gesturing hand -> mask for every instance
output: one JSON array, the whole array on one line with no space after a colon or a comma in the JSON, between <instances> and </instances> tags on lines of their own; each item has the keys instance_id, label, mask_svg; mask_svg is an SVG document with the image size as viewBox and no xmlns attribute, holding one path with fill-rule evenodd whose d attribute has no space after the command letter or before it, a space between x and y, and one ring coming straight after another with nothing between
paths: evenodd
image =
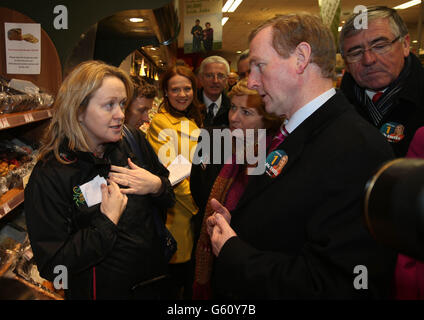
<instances>
[{"instance_id":1,"label":"gesturing hand","mask_svg":"<svg viewBox=\"0 0 424 320\"><path fill-rule=\"evenodd\" d=\"M222 248L226 241L232 237L238 235L234 231L229 225L226 219L222 215L218 213L214 213L212 216L207 219L207 228L209 235L211 239L212 250L216 257L218 256Z\"/></svg>"},{"instance_id":2,"label":"gesturing hand","mask_svg":"<svg viewBox=\"0 0 424 320\"><path fill-rule=\"evenodd\" d=\"M219 201L214 198L213 197L210 201L211 206L213 210L217 213L219 213L224 216L229 225L231 221L231 215L228 209L222 205Z\"/></svg>"},{"instance_id":3,"label":"gesturing hand","mask_svg":"<svg viewBox=\"0 0 424 320\"><path fill-rule=\"evenodd\" d=\"M127 204L127 200L128 200L126 195L121 193L118 185L111 180L109 185L103 184L101 186L102 197L102 201L100 207L100 211L105 215L116 225L118 222Z\"/></svg>"},{"instance_id":4,"label":"gesturing hand","mask_svg":"<svg viewBox=\"0 0 424 320\"><path fill-rule=\"evenodd\" d=\"M144 195L152 193L157 193L160 189L162 184L161 179L157 176L144 169L139 167L135 164L128 158L129 169L127 168L111 165L111 171L109 174L109 179L115 182L121 186L129 187L121 190L122 194L133 194Z\"/></svg>"}]
</instances>

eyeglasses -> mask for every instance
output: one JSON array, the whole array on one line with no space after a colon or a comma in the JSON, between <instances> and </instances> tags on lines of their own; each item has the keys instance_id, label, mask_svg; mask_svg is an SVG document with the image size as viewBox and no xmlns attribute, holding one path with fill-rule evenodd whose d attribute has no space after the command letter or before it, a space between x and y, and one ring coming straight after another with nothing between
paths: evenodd
<instances>
[{"instance_id":1,"label":"eyeglasses","mask_svg":"<svg viewBox=\"0 0 424 320\"><path fill-rule=\"evenodd\" d=\"M391 49L393 44L401 38L401 36L397 36L394 40L390 41L379 41L375 43L368 48L367 49L361 48L359 48L345 54L346 61L349 63L355 63L360 61L363 57L365 52L369 50L373 52L375 54L382 55L388 53Z\"/></svg>"},{"instance_id":2,"label":"eyeglasses","mask_svg":"<svg viewBox=\"0 0 424 320\"><path fill-rule=\"evenodd\" d=\"M222 73L216 73L218 74L210 73L204 73L203 75L206 79L210 80L215 79L215 77L219 80L225 80L227 77L228 76Z\"/></svg>"}]
</instances>

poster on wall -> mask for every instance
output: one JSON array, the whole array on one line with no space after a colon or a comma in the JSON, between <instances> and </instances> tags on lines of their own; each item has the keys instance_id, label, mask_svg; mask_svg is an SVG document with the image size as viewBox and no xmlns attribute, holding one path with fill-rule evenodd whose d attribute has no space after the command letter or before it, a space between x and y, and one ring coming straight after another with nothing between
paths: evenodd
<instances>
[{"instance_id":1,"label":"poster on wall","mask_svg":"<svg viewBox=\"0 0 424 320\"><path fill-rule=\"evenodd\" d=\"M41 56L41 28L40 24L32 23L10 23L4 22L5 32L5 40L6 56L7 74L40 74Z\"/></svg>"},{"instance_id":2,"label":"poster on wall","mask_svg":"<svg viewBox=\"0 0 424 320\"><path fill-rule=\"evenodd\" d=\"M222 49L222 0L184 0L184 53L207 52Z\"/></svg>"}]
</instances>

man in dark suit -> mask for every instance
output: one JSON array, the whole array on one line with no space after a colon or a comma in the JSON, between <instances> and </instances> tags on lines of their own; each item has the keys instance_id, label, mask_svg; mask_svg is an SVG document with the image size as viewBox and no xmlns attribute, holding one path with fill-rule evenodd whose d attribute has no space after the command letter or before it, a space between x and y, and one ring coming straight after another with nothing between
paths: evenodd
<instances>
[{"instance_id":1,"label":"man in dark suit","mask_svg":"<svg viewBox=\"0 0 424 320\"><path fill-rule=\"evenodd\" d=\"M228 112L230 108L230 99L225 95L224 91L227 85L227 80L230 69L227 60L219 56L210 56L203 60L199 68L199 78L202 88L198 93L199 102L200 101L205 104L205 115L204 126L206 127L217 126L215 127L224 126L228 126Z\"/></svg>"},{"instance_id":2,"label":"man in dark suit","mask_svg":"<svg viewBox=\"0 0 424 320\"><path fill-rule=\"evenodd\" d=\"M207 221L213 251L217 258L214 267L214 286L219 295L230 298L265 299L330 299L381 298L388 297L392 283L396 254L375 241L362 223L362 195L367 181L381 164L393 157L392 150L378 131L358 115L343 95L332 87L332 78L335 62L335 45L329 29L315 16L294 14L279 16L262 24L250 36L250 72L248 80L249 88L257 90L263 98L268 112L286 116L288 120L282 130L285 137L277 136L268 151L267 164L272 165L278 154L287 156L284 168L271 174L251 175L248 184L236 207L231 213L217 202L212 201L215 212Z\"/></svg>"},{"instance_id":3,"label":"man in dark suit","mask_svg":"<svg viewBox=\"0 0 424 320\"><path fill-rule=\"evenodd\" d=\"M366 12L367 24L366 28L359 28L358 22L364 13L360 12L351 16L346 22L340 34L340 47L346 66L346 71L341 82L341 89L348 99L356 108L360 115L380 130L392 147L396 156L402 157L406 155L410 143L417 129L424 125L424 70L419 60L410 50L410 36L406 25L394 9L386 7L379 6L377 7L369 7ZM404 127L403 135L393 140L393 135L398 126Z\"/></svg>"}]
</instances>

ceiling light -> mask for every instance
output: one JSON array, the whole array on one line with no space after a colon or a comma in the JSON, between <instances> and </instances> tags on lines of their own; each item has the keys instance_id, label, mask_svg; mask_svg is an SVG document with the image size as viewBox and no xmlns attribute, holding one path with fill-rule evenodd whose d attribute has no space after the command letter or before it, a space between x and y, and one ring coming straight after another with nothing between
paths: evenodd
<instances>
[{"instance_id":1,"label":"ceiling light","mask_svg":"<svg viewBox=\"0 0 424 320\"><path fill-rule=\"evenodd\" d=\"M135 23L143 22L145 20L142 18L130 18L129 21Z\"/></svg>"},{"instance_id":2,"label":"ceiling light","mask_svg":"<svg viewBox=\"0 0 424 320\"><path fill-rule=\"evenodd\" d=\"M412 43L418 43L418 40L413 40Z\"/></svg>"},{"instance_id":3,"label":"ceiling light","mask_svg":"<svg viewBox=\"0 0 424 320\"><path fill-rule=\"evenodd\" d=\"M241 3L244 0L235 0L234 2L228 10L228 12L234 12Z\"/></svg>"},{"instance_id":4,"label":"ceiling light","mask_svg":"<svg viewBox=\"0 0 424 320\"><path fill-rule=\"evenodd\" d=\"M228 21L229 17L223 17L222 20L222 26L224 26L227 21Z\"/></svg>"},{"instance_id":5,"label":"ceiling light","mask_svg":"<svg viewBox=\"0 0 424 320\"><path fill-rule=\"evenodd\" d=\"M222 12L227 12L231 5L233 4L234 0L227 0L227 1L223 7L222 10Z\"/></svg>"},{"instance_id":6,"label":"ceiling light","mask_svg":"<svg viewBox=\"0 0 424 320\"><path fill-rule=\"evenodd\" d=\"M417 5L421 3L421 0L412 0L397 6L392 9L399 10L397 9L401 10L404 9Z\"/></svg>"},{"instance_id":7,"label":"ceiling light","mask_svg":"<svg viewBox=\"0 0 424 320\"><path fill-rule=\"evenodd\" d=\"M242 52L243 51L239 50L235 52L238 54L241 54Z\"/></svg>"},{"instance_id":8,"label":"ceiling light","mask_svg":"<svg viewBox=\"0 0 424 320\"><path fill-rule=\"evenodd\" d=\"M340 32L342 30L342 26L339 26L338 28L338 32Z\"/></svg>"}]
</instances>

